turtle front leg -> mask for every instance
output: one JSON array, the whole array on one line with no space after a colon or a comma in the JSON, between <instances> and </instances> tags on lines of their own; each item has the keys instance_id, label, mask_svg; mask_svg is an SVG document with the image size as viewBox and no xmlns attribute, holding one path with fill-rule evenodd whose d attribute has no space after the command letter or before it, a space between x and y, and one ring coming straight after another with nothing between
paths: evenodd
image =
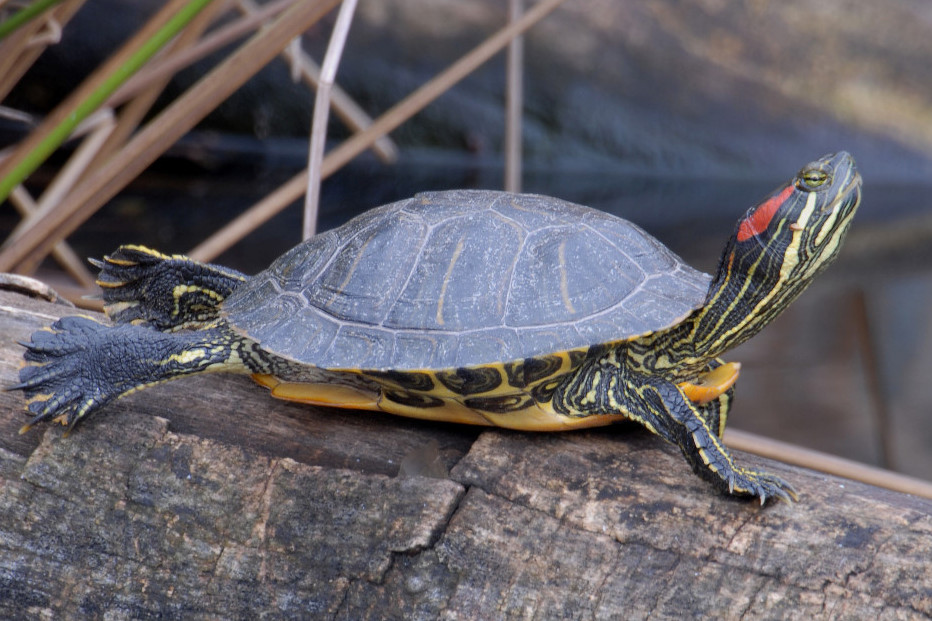
<instances>
[{"instance_id":1,"label":"turtle front leg","mask_svg":"<svg viewBox=\"0 0 932 621\"><path fill-rule=\"evenodd\" d=\"M680 447L682 453L697 474L714 485L724 493L740 496L757 497L763 505L768 498L774 498L787 502L797 501L797 494L792 486L781 478L767 472L738 465L734 460L721 438L724 420L721 416L722 399L730 399L730 392L723 395L718 400L702 406L691 401L680 387L663 379L654 377L642 377L637 391L639 407L631 411L634 417L654 432Z\"/></svg>"},{"instance_id":2,"label":"turtle front leg","mask_svg":"<svg viewBox=\"0 0 932 621\"><path fill-rule=\"evenodd\" d=\"M220 371L249 373L263 370L261 354L255 353L258 348L238 337L221 322L210 328L194 332L166 333L130 324L109 326L85 316L68 316L33 334L24 354L25 365L20 372L20 382L6 390L23 390L27 399L27 409L35 417L21 429L21 434L41 421L55 421L71 427L114 399L157 383L201 372Z\"/></svg>"},{"instance_id":3,"label":"turtle front leg","mask_svg":"<svg viewBox=\"0 0 932 621\"><path fill-rule=\"evenodd\" d=\"M220 303L247 277L234 270L211 264L199 262L182 255L166 255L142 246L124 245L103 259L91 262L101 270L96 282L103 289L103 298L107 315L117 323L131 323L153 327L163 332L200 326L218 319Z\"/></svg>"}]
</instances>

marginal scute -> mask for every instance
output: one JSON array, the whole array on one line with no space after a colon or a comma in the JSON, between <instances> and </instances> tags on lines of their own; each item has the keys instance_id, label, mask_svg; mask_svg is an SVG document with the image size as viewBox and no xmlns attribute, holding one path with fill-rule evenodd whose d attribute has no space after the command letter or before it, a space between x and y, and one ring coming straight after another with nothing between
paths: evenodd
<instances>
[{"instance_id":1,"label":"marginal scute","mask_svg":"<svg viewBox=\"0 0 932 621\"><path fill-rule=\"evenodd\" d=\"M535 403L531 396L520 394L494 397L478 397L468 398L464 400L464 404L468 407L476 410L500 414L522 411L526 409Z\"/></svg>"},{"instance_id":2,"label":"marginal scute","mask_svg":"<svg viewBox=\"0 0 932 621\"><path fill-rule=\"evenodd\" d=\"M559 356L551 355L546 355L507 363L504 368L510 385L517 388L524 388L538 381L554 375L561 368L563 361Z\"/></svg>"},{"instance_id":3,"label":"marginal scute","mask_svg":"<svg viewBox=\"0 0 932 621\"><path fill-rule=\"evenodd\" d=\"M592 347L589 352L577 350L568 351L568 355L570 359L570 365L573 370L578 367L590 356L597 356L602 351L608 349L602 345Z\"/></svg>"},{"instance_id":4,"label":"marginal scute","mask_svg":"<svg viewBox=\"0 0 932 621\"><path fill-rule=\"evenodd\" d=\"M436 376L439 381L452 392L461 395L468 395L481 394L496 389L502 382L501 376L495 368L489 367L480 367L478 368L460 368L450 371L437 371Z\"/></svg>"},{"instance_id":5,"label":"marginal scute","mask_svg":"<svg viewBox=\"0 0 932 621\"><path fill-rule=\"evenodd\" d=\"M532 396L537 403L549 403L553 397L553 395L562 382L562 378L543 382L533 387L530 392Z\"/></svg>"},{"instance_id":6,"label":"marginal scute","mask_svg":"<svg viewBox=\"0 0 932 621\"><path fill-rule=\"evenodd\" d=\"M388 382L398 386L407 390L423 392L428 392L434 389L435 384L430 374L419 372L405 372L390 370L385 371L370 371L365 374L374 378L381 382Z\"/></svg>"},{"instance_id":7,"label":"marginal scute","mask_svg":"<svg viewBox=\"0 0 932 621\"><path fill-rule=\"evenodd\" d=\"M447 403L442 399L420 393L390 390L384 390L383 394L385 398L400 404L417 408L427 408L444 407Z\"/></svg>"},{"instance_id":8,"label":"marginal scute","mask_svg":"<svg viewBox=\"0 0 932 621\"><path fill-rule=\"evenodd\" d=\"M224 314L237 331L259 342L270 353L325 369L420 371L483 367L628 340L673 325L702 304L711 278L687 266L667 248L628 221L591 209L549 197L485 191L432 192L372 210L341 227L314 237L277 260L269 269L240 286L224 303Z\"/></svg>"}]
</instances>

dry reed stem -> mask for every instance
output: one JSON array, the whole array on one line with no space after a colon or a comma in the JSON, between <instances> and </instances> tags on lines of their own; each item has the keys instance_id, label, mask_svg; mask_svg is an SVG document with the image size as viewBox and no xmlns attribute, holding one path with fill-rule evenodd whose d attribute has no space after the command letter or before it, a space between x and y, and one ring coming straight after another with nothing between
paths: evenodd
<instances>
[{"instance_id":1,"label":"dry reed stem","mask_svg":"<svg viewBox=\"0 0 932 621\"><path fill-rule=\"evenodd\" d=\"M107 117L80 147L46 190L36 205L34 211L26 212L26 217L10 236L11 240L17 238L23 231L41 222L72 188L89 170L100 165L109 154L123 143L154 102L164 87L166 80L159 84L152 84L148 90L140 94L123 109L118 122L114 121L111 109L103 110ZM83 263L64 243L60 241L52 252L54 258L87 290L95 286L95 280ZM224 6L218 2L201 12L171 45L176 48L189 45L195 41ZM32 274L38 266L39 259L19 266L20 273Z\"/></svg>"},{"instance_id":2,"label":"dry reed stem","mask_svg":"<svg viewBox=\"0 0 932 621\"><path fill-rule=\"evenodd\" d=\"M315 99L309 149L308 178L303 218L302 239L307 239L314 235L317 223L321 177L320 172L325 146L332 89L357 4L357 0L343 0L334 26L325 56Z\"/></svg>"},{"instance_id":3,"label":"dry reed stem","mask_svg":"<svg viewBox=\"0 0 932 621\"><path fill-rule=\"evenodd\" d=\"M872 412L872 416L880 454L880 462L884 468L896 469L898 452L891 432L894 425L888 406L889 400L884 385L880 357L876 344L878 336L872 328L871 315L867 297L863 288L857 288L852 292L848 306L854 313L854 337L858 345L864 369L865 386Z\"/></svg>"},{"instance_id":4,"label":"dry reed stem","mask_svg":"<svg viewBox=\"0 0 932 621\"><path fill-rule=\"evenodd\" d=\"M84 261L76 254L66 242L62 241L54 246L51 254L56 261L83 289L88 290L95 286L95 278L85 265ZM21 186L17 186L10 195L10 201L21 215L26 217L38 211L40 207L28 192Z\"/></svg>"},{"instance_id":5,"label":"dry reed stem","mask_svg":"<svg viewBox=\"0 0 932 621\"><path fill-rule=\"evenodd\" d=\"M11 235L9 239L15 239L20 232L42 221L74 186L84 174L114 129L115 122L111 113L96 125L96 127L75 151L53 181L45 190L38 201L34 202L22 186L15 187L10 198L20 203L24 219ZM95 285L95 278L86 267L84 262L67 245L64 241L60 241L52 250L52 257L84 288L90 291ZM21 265L20 273L32 275L40 262Z\"/></svg>"},{"instance_id":6,"label":"dry reed stem","mask_svg":"<svg viewBox=\"0 0 932 621\"><path fill-rule=\"evenodd\" d=\"M60 43L63 30L63 25L56 19L54 11L49 11L48 14L42 17L42 28L28 40L28 47L38 47L44 50L45 47Z\"/></svg>"},{"instance_id":7,"label":"dry reed stem","mask_svg":"<svg viewBox=\"0 0 932 621\"><path fill-rule=\"evenodd\" d=\"M306 189L307 181L307 169L287 181L239 216L234 219L188 253L191 258L201 261L211 261L298 199ZM322 179L328 175L322 171Z\"/></svg>"},{"instance_id":8,"label":"dry reed stem","mask_svg":"<svg viewBox=\"0 0 932 621\"><path fill-rule=\"evenodd\" d=\"M515 37L508 46L506 62L506 97L504 151L505 156L504 179L504 190L511 192L520 192L522 184L522 152L523 76L524 49L522 37ZM519 20L524 11L524 0L509 0L509 23Z\"/></svg>"},{"instance_id":9,"label":"dry reed stem","mask_svg":"<svg viewBox=\"0 0 932 621\"><path fill-rule=\"evenodd\" d=\"M94 128L77 149L49 186L44 191L35 210L16 227L9 237L10 241L15 240L25 233L29 229L39 225L42 220L47 217L74 187L114 130L115 124L112 110L107 109L98 112L97 121Z\"/></svg>"},{"instance_id":10,"label":"dry reed stem","mask_svg":"<svg viewBox=\"0 0 932 621\"><path fill-rule=\"evenodd\" d=\"M135 136L122 150L75 189L46 220L42 229L33 228L8 246L0 256L0 271L9 271L23 263L28 263L46 254L54 244L68 235L140 173L179 138L280 52L285 44L321 18L336 5L338 0L322 0L318 2L297 2L268 27L262 30L194 85Z\"/></svg>"},{"instance_id":11,"label":"dry reed stem","mask_svg":"<svg viewBox=\"0 0 932 621\"><path fill-rule=\"evenodd\" d=\"M18 146L15 152L0 165L0 179L4 179L57 127L69 117L82 101L95 91L147 41L182 7L186 4L187 0L169 0L163 8L145 24L143 28L139 31L89 77L45 118L43 122Z\"/></svg>"},{"instance_id":12,"label":"dry reed stem","mask_svg":"<svg viewBox=\"0 0 932 621\"><path fill-rule=\"evenodd\" d=\"M30 38L41 28L41 20L37 19L23 25L0 42L0 100L4 99L41 52L41 48L34 47L30 49L29 42Z\"/></svg>"},{"instance_id":13,"label":"dry reed stem","mask_svg":"<svg viewBox=\"0 0 932 621\"><path fill-rule=\"evenodd\" d=\"M536 4L517 21L500 30L452 65L383 114L368 128L356 134L331 151L323 160L321 170L321 179L326 178L369 147L376 139L395 129L501 50L515 37L523 33L559 6L566 0L543 0ZM307 171L302 171L192 250L189 255L198 260L211 261L260 225L300 198L307 185Z\"/></svg>"},{"instance_id":14,"label":"dry reed stem","mask_svg":"<svg viewBox=\"0 0 932 621\"><path fill-rule=\"evenodd\" d=\"M43 24L39 23L37 29L32 30L32 35L25 38L25 43L20 42L19 48L16 44L7 46L9 40L4 40L0 45L0 102L4 99L41 54L49 44L58 42L47 37L36 40L36 33L42 28ZM52 8L47 18L47 23L54 23L59 30L63 28L87 0L66 0L59 5Z\"/></svg>"},{"instance_id":15,"label":"dry reed stem","mask_svg":"<svg viewBox=\"0 0 932 621\"><path fill-rule=\"evenodd\" d=\"M169 78L176 73L212 53L254 31L265 23L268 19L277 15L292 5L296 0L277 0L264 5L254 14L234 21L211 32L193 46L155 58L148 65L127 81L108 99L108 105L116 107L134 97L153 82Z\"/></svg>"},{"instance_id":16,"label":"dry reed stem","mask_svg":"<svg viewBox=\"0 0 932 621\"><path fill-rule=\"evenodd\" d=\"M330 99L332 109L348 128L354 132L365 130L372 124L373 120L339 85L333 84L331 88ZM305 83L313 88L317 87L320 77L320 69L314 61L303 51L297 51L298 56L294 59ZM394 163L398 156L398 150L393 140L387 136L380 136L372 146L373 152L383 163L388 164ZM285 54L291 53L286 49Z\"/></svg>"},{"instance_id":17,"label":"dry reed stem","mask_svg":"<svg viewBox=\"0 0 932 621\"><path fill-rule=\"evenodd\" d=\"M145 89L139 91L120 111L116 127L102 148L91 168L97 168L115 151L124 145L170 81L171 76L166 76L161 79L149 81ZM161 51L154 59L187 49L194 45L209 26L226 8L226 2L215 2L200 12L167 47Z\"/></svg>"},{"instance_id":18,"label":"dry reed stem","mask_svg":"<svg viewBox=\"0 0 932 621\"><path fill-rule=\"evenodd\" d=\"M95 112L82 121L75 129L69 140L75 140L81 138L94 131L103 123L109 122L113 111L107 108ZM0 163L13 154L18 145L12 145L0 151ZM24 115L21 120L24 118L23 122L30 123L33 117L24 113L20 113Z\"/></svg>"},{"instance_id":19,"label":"dry reed stem","mask_svg":"<svg viewBox=\"0 0 932 621\"><path fill-rule=\"evenodd\" d=\"M344 90L334 83L331 87L330 100L332 109L348 128L355 132L367 128L372 122L372 118L360 108ZM307 85L316 89L319 83L321 71L317 64L304 52L300 45L290 46L284 49L283 54ZM385 163L391 163L396 161L398 153L393 141L388 136L382 136L374 144L372 148L379 159ZM254 11L260 8L251 0L238 0L237 4L243 12Z\"/></svg>"}]
</instances>

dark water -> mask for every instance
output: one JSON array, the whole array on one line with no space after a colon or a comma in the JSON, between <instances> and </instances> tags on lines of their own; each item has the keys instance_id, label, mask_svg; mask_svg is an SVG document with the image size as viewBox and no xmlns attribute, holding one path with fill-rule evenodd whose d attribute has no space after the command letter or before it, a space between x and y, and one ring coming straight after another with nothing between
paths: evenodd
<instances>
[{"instance_id":1,"label":"dark water","mask_svg":"<svg viewBox=\"0 0 932 621\"><path fill-rule=\"evenodd\" d=\"M202 136L184 141L96 214L68 240L80 256L98 257L125 243L145 244L167 252L186 252L303 169L307 146L303 140L258 141L221 137L222 148ZM566 161L553 165L526 165L522 190L557 197L606 211L637 223L701 270L714 271L724 243L741 214L795 174L796 170L780 170L766 176L721 178L678 178L625 173L603 162ZM485 154L406 150L397 164L385 165L366 153L323 182L318 230L333 228L365 210L425 191L461 188L501 189L503 178L501 159ZM844 271L850 278L868 277L878 279L932 268L932 186L874 180L870 170L861 170L865 180L863 203L835 273ZM301 206L297 201L215 260L248 273L256 273L300 240ZM11 230L18 218L10 208L0 211L0 232Z\"/></svg>"},{"instance_id":2,"label":"dark water","mask_svg":"<svg viewBox=\"0 0 932 621\"><path fill-rule=\"evenodd\" d=\"M141 243L171 252L186 252L299 171L298 166L238 163L211 168L182 161L155 165L84 225L69 241L81 255L98 256L122 243ZM524 174L524 191L551 195L610 212L635 222L705 269L715 264L718 250L706 261L702 261L710 243L714 249L723 244L739 214L780 183L782 179L746 181L677 180L619 175L607 171L531 169ZM323 182L318 230L333 228L369 208L405 198L422 191L461 188L501 189L502 175L500 161L424 153L405 157L394 166L386 166L366 156ZM216 260L249 272L257 271L300 240L301 206L295 203ZM11 214L4 214L4 225L8 225Z\"/></svg>"},{"instance_id":3,"label":"dark water","mask_svg":"<svg viewBox=\"0 0 932 621\"><path fill-rule=\"evenodd\" d=\"M209 158L196 164L187 159L170 160L157 164L98 213L68 240L82 256L99 256L122 243L142 243L170 252L188 251L300 170L303 144L289 156L266 155L213 162ZM596 168L575 164L562 168L526 168L523 191L551 195L606 211L637 223L701 270L714 270L721 247L742 213L796 173L792 170L775 172L771 178L681 179L618 173L603 166ZM385 165L366 155L323 182L318 230L329 229L372 207L409 197L421 191L461 188L501 189L502 163L494 158L442 153L418 152L405 154L395 166ZM865 198L851 237L906 225L915 220L922 223L932 211L929 188L875 183L865 174ZM301 205L296 202L221 256L217 261L253 274L300 240ZM932 265L929 241L913 234L912 239L883 251L895 259L884 269L914 268L917 264ZM12 226L12 213L3 213L2 227ZM867 256L858 263L870 267L877 262Z\"/></svg>"}]
</instances>

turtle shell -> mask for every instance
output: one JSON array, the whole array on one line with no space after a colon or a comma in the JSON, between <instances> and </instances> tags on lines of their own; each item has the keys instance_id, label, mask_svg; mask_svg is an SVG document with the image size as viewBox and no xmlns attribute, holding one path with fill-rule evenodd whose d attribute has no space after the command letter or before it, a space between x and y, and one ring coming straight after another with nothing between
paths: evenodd
<instances>
[{"instance_id":1,"label":"turtle shell","mask_svg":"<svg viewBox=\"0 0 932 621\"><path fill-rule=\"evenodd\" d=\"M672 326L703 304L711 277L691 268L665 246L632 223L606 213L550 197L489 191L449 191L428 193L368 211L340 227L318 235L287 252L264 271L243 284L224 302L223 312L234 328L272 353L300 363L327 369L411 370L473 367L622 341Z\"/></svg>"}]
</instances>

